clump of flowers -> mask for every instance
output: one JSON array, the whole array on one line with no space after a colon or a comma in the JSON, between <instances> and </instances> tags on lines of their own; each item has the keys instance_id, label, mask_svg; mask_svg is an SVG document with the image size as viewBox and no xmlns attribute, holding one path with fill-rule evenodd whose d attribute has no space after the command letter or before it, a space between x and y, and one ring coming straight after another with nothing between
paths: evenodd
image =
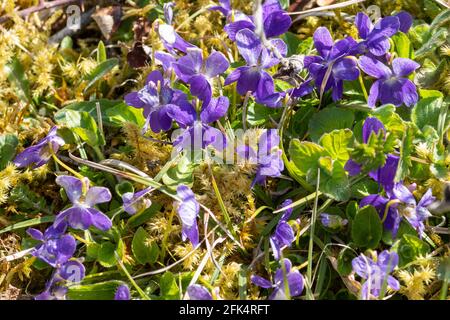
<instances>
[{"instance_id":1,"label":"clump of flowers","mask_svg":"<svg viewBox=\"0 0 450 320\"><path fill-rule=\"evenodd\" d=\"M398 253L386 251L379 253L375 260L364 255L361 255L353 260L352 263L353 271L363 279L365 280L362 286L361 294L363 299L368 299L372 296L376 298L380 297L381 291L386 292L386 288L393 290L400 290L400 285L397 279L390 275L390 274L398 264Z\"/></svg>"},{"instance_id":2,"label":"clump of flowers","mask_svg":"<svg viewBox=\"0 0 450 320\"><path fill-rule=\"evenodd\" d=\"M283 300L300 295L303 291L304 283L303 277L298 270L293 269L291 261L288 259L284 259L279 262L281 262L281 266L276 272L274 276L274 281L273 283L268 280L256 275L252 275L251 278L252 283L262 288L268 289L273 288L273 291L269 298L269 299L274 300Z\"/></svg>"}]
</instances>

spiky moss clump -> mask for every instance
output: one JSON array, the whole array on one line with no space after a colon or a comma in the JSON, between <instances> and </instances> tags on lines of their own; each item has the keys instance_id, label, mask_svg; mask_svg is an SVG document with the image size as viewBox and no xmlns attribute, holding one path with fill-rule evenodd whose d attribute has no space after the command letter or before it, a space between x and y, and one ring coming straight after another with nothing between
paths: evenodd
<instances>
[{"instance_id":1,"label":"spiky moss clump","mask_svg":"<svg viewBox=\"0 0 450 320\"><path fill-rule=\"evenodd\" d=\"M398 278L402 281L402 285L400 289L400 293L404 294L408 299L413 300L424 300L425 296L429 293L429 286L435 277L436 276L434 268L429 266L421 266L413 271L403 270L398 271L397 274Z\"/></svg>"},{"instance_id":2,"label":"spiky moss clump","mask_svg":"<svg viewBox=\"0 0 450 320\"><path fill-rule=\"evenodd\" d=\"M0 293L7 293L7 291L11 290L11 284L19 288L23 288L31 277L32 270L31 265L34 262L35 258L31 257L20 262L16 261L9 262L5 260L0 260ZM21 245L19 236L15 234L0 235L0 259L2 258L20 251Z\"/></svg>"},{"instance_id":3,"label":"spiky moss clump","mask_svg":"<svg viewBox=\"0 0 450 320\"><path fill-rule=\"evenodd\" d=\"M32 93L33 97L38 97L47 92L51 92L54 88L54 82L53 75L57 66L57 44L50 44L48 40L51 32L51 25L61 16L62 11L58 9L44 24L37 19L24 20L14 13L10 14L12 21L7 24L8 27L0 29L0 69L2 69L15 58L18 58L22 64L29 82L33 84ZM0 86L9 87L5 72L0 77Z\"/></svg>"},{"instance_id":4,"label":"spiky moss clump","mask_svg":"<svg viewBox=\"0 0 450 320\"><path fill-rule=\"evenodd\" d=\"M162 167L168 160L171 154L172 148L170 145L158 143L141 135L141 128L135 124L130 122L126 122L123 127L122 130L125 136L124 143L132 148L132 152L128 154L122 153L115 153L110 156L112 158L128 162L152 176L156 175L160 171ZM164 140L162 134L155 134L149 130L148 134L151 138L159 140Z\"/></svg>"},{"instance_id":5,"label":"spiky moss clump","mask_svg":"<svg viewBox=\"0 0 450 320\"><path fill-rule=\"evenodd\" d=\"M232 300L238 299L239 295L239 286L238 282L239 272L241 268L241 264L237 263L235 261L224 264L221 275L216 282L215 285L220 288L220 294L223 299Z\"/></svg>"},{"instance_id":6,"label":"spiky moss clump","mask_svg":"<svg viewBox=\"0 0 450 320\"><path fill-rule=\"evenodd\" d=\"M250 187L252 180L246 173L246 169L241 166L212 166L211 170L214 176L221 197L233 224L234 231L238 234L243 245L247 248L252 248L257 244L253 243L256 236L254 224L244 223L252 217L256 209L255 204L255 199ZM225 221L220 207L218 199L214 191L211 174L207 163L202 163L194 170L194 183L193 190L198 196L199 201L207 207L222 221Z\"/></svg>"}]
</instances>

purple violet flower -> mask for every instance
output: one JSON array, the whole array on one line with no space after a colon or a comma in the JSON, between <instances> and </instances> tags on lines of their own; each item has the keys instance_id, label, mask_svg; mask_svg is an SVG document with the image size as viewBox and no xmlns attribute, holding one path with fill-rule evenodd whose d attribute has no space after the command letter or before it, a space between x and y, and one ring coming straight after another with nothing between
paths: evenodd
<instances>
[{"instance_id":1,"label":"purple violet flower","mask_svg":"<svg viewBox=\"0 0 450 320\"><path fill-rule=\"evenodd\" d=\"M52 277L47 283L44 291L40 295L35 296L34 300L64 300L67 292L67 288L62 286L68 282L71 283L78 283L84 278L85 274L85 268L82 263L77 260L69 260L63 264L58 267L53 273Z\"/></svg>"},{"instance_id":2,"label":"purple violet flower","mask_svg":"<svg viewBox=\"0 0 450 320\"><path fill-rule=\"evenodd\" d=\"M273 283L266 279L256 275L252 275L250 279L252 283L260 287L268 289L270 288L274 288L274 290L268 299L273 300L286 300L288 296L291 297L298 296L302 293L304 286L304 281L303 277L298 270L292 268L292 264L290 260L285 258L281 262L284 266L284 271L282 266L276 272L274 278L275 282ZM287 282L287 286L289 289L289 296L286 291L285 279Z\"/></svg>"},{"instance_id":3,"label":"purple violet flower","mask_svg":"<svg viewBox=\"0 0 450 320\"><path fill-rule=\"evenodd\" d=\"M70 176L63 175L56 178L56 183L63 187L69 199L73 205L69 208L59 213L56 218L54 223L57 229L61 223L68 223L69 226L75 229L87 230L91 225L100 230L105 231L110 229L112 225L110 218L98 210L93 207L97 204L107 202L111 200L111 193L106 187L89 187L89 181L86 177L83 180Z\"/></svg>"},{"instance_id":4,"label":"purple violet flower","mask_svg":"<svg viewBox=\"0 0 450 320\"><path fill-rule=\"evenodd\" d=\"M213 298L209 291L203 286L198 284L194 284L189 286L188 286L187 290L190 300L213 300Z\"/></svg>"},{"instance_id":5,"label":"purple violet flower","mask_svg":"<svg viewBox=\"0 0 450 320\"><path fill-rule=\"evenodd\" d=\"M211 7L209 10L213 11L217 11L221 12L224 16L228 18L232 11L230 0L219 0L219 5Z\"/></svg>"},{"instance_id":6,"label":"purple violet flower","mask_svg":"<svg viewBox=\"0 0 450 320\"><path fill-rule=\"evenodd\" d=\"M240 161L258 164L255 177L251 186L253 188L255 184L264 184L266 180L266 177L279 177L284 169L284 163L281 158L282 150L278 148L280 142L280 138L276 130L272 129L264 131L259 138L257 149L258 149L257 153L252 146L242 145L237 146L236 151Z\"/></svg>"},{"instance_id":7,"label":"purple violet flower","mask_svg":"<svg viewBox=\"0 0 450 320\"><path fill-rule=\"evenodd\" d=\"M314 80L316 88L322 93L332 89L332 97L335 102L342 98L343 90L343 81L351 81L356 80L359 76L359 70L357 66L356 58L350 56L353 49L356 43L354 39L350 37L334 42L328 29L324 27L320 27L314 32L313 39L315 47L319 54L318 56L306 56L304 60L304 65ZM326 83L324 86L323 82L326 78Z\"/></svg>"},{"instance_id":8,"label":"purple violet flower","mask_svg":"<svg viewBox=\"0 0 450 320\"><path fill-rule=\"evenodd\" d=\"M114 300L130 300L131 298L129 287L125 284L119 285L115 293Z\"/></svg>"},{"instance_id":9,"label":"purple violet flower","mask_svg":"<svg viewBox=\"0 0 450 320\"><path fill-rule=\"evenodd\" d=\"M236 38L238 49L240 53L248 65L239 67L229 74L225 81L225 86L237 81L237 90L240 95L246 95L248 91L254 93L257 102L272 107L279 107L283 94L275 92L275 88L273 78L264 70L272 67L280 62L273 52L263 46L261 41L257 35L249 29L243 29L237 33ZM269 41L283 57L287 52L287 45L280 39L274 39Z\"/></svg>"},{"instance_id":10,"label":"purple violet flower","mask_svg":"<svg viewBox=\"0 0 450 320\"><path fill-rule=\"evenodd\" d=\"M153 189L150 187L145 189L144 189L135 193L127 192L122 195L123 205L124 211L131 215L133 215L146 209L150 207L151 203L151 199L146 199L145 196Z\"/></svg>"},{"instance_id":11,"label":"purple violet flower","mask_svg":"<svg viewBox=\"0 0 450 320\"><path fill-rule=\"evenodd\" d=\"M53 267L57 267L66 262L72 257L76 249L76 242L74 237L65 233L67 227L66 223L62 223L56 227L53 225L48 227L44 233L34 228L30 228L26 231L32 238L41 242L40 244L36 245L31 254L36 257L44 261Z\"/></svg>"},{"instance_id":12,"label":"purple violet flower","mask_svg":"<svg viewBox=\"0 0 450 320\"><path fill-rule=\"evenodd\" d=\"M176 105L182 106L189 105L186 94L185 94L179 90L172 89L169 81L163 78L162 74L157 69L149 74L146 80L145 87L138 91L127 94L124 98L126 103L131 106L144 109L144 115L151 128L155 132L166 131L170 129L172 124L172 120L167 113L168 107Z\"/></svg>"},{"instance_id":13,"label":"purple violet flower","mask_svg":"<svg viewBox=\"0 0 450 320\"><path fill-rule=\"evenodd\" d=\"M299 86L299 87L291 89L288 89L287 93L293 98L300 98L311 93L313 90L313 80L314 79L310 78L306 80Z\"/></svg>"},{"instance_id":14,"label":"purple violet flower","mask_svg":"<svg viewBox=\"0 0 450 320\"><path fill-rule=\"evenodd\" d=\"M177 195L182 201L179 203L177 211L179 216L182 223L182 241L189 239L194 247L198 245L199 241L199 233L197 223L197 218L200 208L199 204L195 198L194 194L190 188L184 185L179 185L177 188Z\"/></svg>"},{"instance_id":15,"label":"purple violet flower","mask_svg":"<svg viewBox=\"0 0 450 320\"><path fill-rule=\"evenodd\" d=\"M401 11L394 16L399 19L400 25L399 30L404 33L407 33L411 27L413 22L413 17L408 12L404 11Z\"/></svg>"},{"instance_id":16,"label":"purple violet flower","mask_svg":"<svg viewBox=\"0 0 450 320\"><path fill-rule=\"evenodd\" d=\"M422 237L425 227L423 222L432 215L427 208L435 199L432 195L432 190L430 189L424 194L421 200L417 203L411 191L401 183L397 183L388 195L389 199L377 194L370 195L360 200L360 208L370 204L376 209L379 214L380 218L384 218L383 224L385 229L391 231L394 238L396 236L402 217L405 217L410 224L415 228L419 235L419 237ZM386 212L387 205L389 205L389 207Z\"/></svg>"},{"instance_id":17,"label":"purple violet flower","mask_svg":"<svg viewBox=\"0 0 450 320\"><path fill-rule=\"evenodd\" d=\"M396 106L400 106L404 104L409 107L413 106L418 100L418 95L416 87L412 81L406 77L420 67L419 64L412 60L404 58L397 58L392 61L392 70L380 61L372 57L366 56L361 56L359 59L359 66L365 73L377 79L372 85L368 99L368 105L373 108L378 100L383 104L392 104Z\"/></svg>"},{"instance_id":18,"label":"purple violet flower","mask_svg":"<svg viewBox=\"0 0 450 320\"><path fill-rule=\"evenodd\" d=\"M181 80L190 85L192 95L197 96L206 105L208 105L212 96L212 79L225 72L229 66L229 62L221 52L213 51L206 60L203 59L202 50L197 48L187 49L187 54L179 59L173 66L176 74Z\"/></svg>"},{"instance_id":19,"label":"purple violet flower","mask_svg":"<svg viewBox=\"0 0 450 320\"><path fill-rule=\"evenodd\" d=\"M172 25L173 12L172 8L174 4L173 2L164 4L164 15L166 20L166 24L158 24L157 31L162 42L167 51L173 54L177 54L176 50L186 53L188 48L197 48L185 40L177 33Z\"/></svg>"},{"instance_id":20,"label":"purple violet flower","mask_svg":"<svg viewBox=\"0 0 450 320\"><path fill-rule=\"evenodd\" d=\"M264 184L267 177L279 177L284 169L284 163L281 158L282 154L282 150L278 147L280 143L280 138L276 130L266 130L260 137L258 144L258 164L259 164L254 181L252 183L252 187L256 184Z\"/></svg>"},{"instance_id":21,"label":"purple violet flower","mask_svg":"<svg viewBox=\"0 0 450 320\"><path fill-rule=\"evenodd\" d=\"M164 72L164 77L170 78L172 74L173 70L173 65L177 60L172 54L162 51L156 51L154 55L156 61L157 61L162 65Z\"/></svg>"},{"instance_id":22,"label":"purple violet flower","mask_svg":"<svg viewBox=\"0 0 450 320\"><path fill-rule=\"evenodd\" d=\"M358 53L368 54L369 53L375 56L382 56L389 50L390 46L389 38L398 32L400 27L400 22L398 17L394 16L390 16L380 19L374 26L369 18L365 13L359 12L355 18L355 24L358 30L360 37L364 40L358 43L357 48Z\"/></svg>"},{"instance_id":23,"label":"purple violet flower","mask_svg":"<svg viewBox=\"0 0 450 320\"><path fill-rule=\"evenodd\" d=\"M366 300L370 299L370 295L378 298L381 292L381 289L386 281L388 287L393 290L400 290L400 285L397 279L390 275L390 274L398 264L399 257L398 257L397 253L385 250L379 254L376 261L366 256L362 255L353 259L352 262L353 271L362 278L366 280L362 286L362 298Z\"/></svg>"},{"instance_id":24,"label":"purple violet flower","mask_svg":"<svg viewBox=\"0 0 450 320\"><path fill-rule=\"evenodd\" d=\"M380 195L376 194L372 194L365 197L361 200L359 204L360 208L369 205L373 206L377 211L380 217L383 221L383 225L385 230L391 231L392 237L396 237L401 221L401 217L397 209L398 203L394 202L395 198L386 198ZM389 208L387 209L388 204Z\"/></svg>"},{"instance_id":25,"label":"purple violet flower","mask_svg":"<svg viewBox=\"0 0 450 320\"><path fill-rule=\"evenodd\" d=\"M274 234L270 238L270 246L271 244L273 254L275 259L279 260L281 257L281 252L284 246L289 247L295 239L295 235L293 230L291 226L287 222L291 215L293 210L292 208L285 210L276 227ZM287 198L281 205L281 208L292 204L292 200Z\"/></svg>"},{"instance_id":26,"label":"purple violet flower","mask_svg":"<svg viewBox=\"0 0 450 320\"><path fill-rule=\"evenodd\" d=\"M429 218L431 214L427 208L435 199L435 198L432 194L431 188L426 192L418 203L416 201L411 191L401 183L398 183L393 189L393 193L397 199L403 202L403 204L397 207L402 216L406 218L411 225L415 228L421 238L425 228L424 221Z\"/></svg>"},{"instance_id":27,"label":"purple violet flower","mask_svg":"<svg viewBox=\"0 0 450 320\"><path fill-rule=\"evenodd\" d=\"M348 224L348 220L343 218L338 215L333 215L325 213L321 213L320 216L320 220L322 224L323 225L328 228L333 229L338 229L343 227Z\"/></svg>"},{"instance_id":28,"label":"purple violet flower","mask_svg":"<svg viewBox=\"0 0 450 320\"><path fill-rule=\"evenodd\" d=\"M283 10L278 0L266 0L262 6L262 32L264 32L263 38L268 39L282 35L288 31L292 23L290 16ZM239 12L235 12L233 21L227 24L224 28L231 40L235 41L238 32L244 29L248 29L252 31L256 31L255 17L249 17L244 14ZM231 8L228 1L228 4L222 4L222 9L216 9L227 15L227 20L231 20L230 10Z\"/></svg>"},{"instance_id":29,"label":"purple violet flower","mask_svg":"<svg viewBox=\"0 0 450 320\"><path fill-rule=\"evenodd\" d=\"M227 97L222 96L218 98L212 98L207 106L203 108L198 119L197 113L192 105L188 104L177 106L173 105L168 108L168 113L179 125L183 129L180 135L175 140L173 144L179 151L183 150L196 151L203 149L210 145L221 151L226 143L225 137L220 130L210 126L207 124L217 121L227 113L229 105L229 101Z\"/></svg>"},{"instance_id":30,"label":"purple violet flower","mask_svg":"<svg viewBox=\"0 0 450 320\"><path fill-rule=\"evenodd\" d=\"M35 145L29 147L16 156L13 162L17 167L22 168L34 164L34 168L38 168L48 162L52 155L51 149L54 153L58 152L59 148L65 144L63 139L57 135L57 128L55 125L49 132L46 137L41 140Z\"/></svg>"}]
</instances>

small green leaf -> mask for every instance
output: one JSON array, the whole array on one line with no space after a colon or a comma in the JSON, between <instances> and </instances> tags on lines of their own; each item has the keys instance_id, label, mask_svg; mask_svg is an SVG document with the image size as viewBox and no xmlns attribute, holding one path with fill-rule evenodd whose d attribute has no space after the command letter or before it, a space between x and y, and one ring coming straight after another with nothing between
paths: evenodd
<instances>
[{"instance_id":1,"label":"small green leaf","mask_svg":"<svg viewBox=\"0 0 450 320\"><path fill-rule=\"evenodd\" d=\"M346 211L346 216L349 220L353 220L355 217L359 209L359 206L357 202L355 201L351 201L347 204Z\"/></svg>"},{"instance_id":2,"label":"small green leaf","mask_svg":"<svg viewBox=\"0 0 450 320\"><path fill-rule=\"evenodd\" d=\"M408 126L406 132L405 130L400 149L400 157L397 170L395 177L395 182L403 181L403 179L409 175L409 169L412 165L411 160L411 156L415 149L413 142L414 136L414 129L410 126Z\"/></svg>"},{"instance_id":3,"label":"small green leaf","mask_svg":"<svg viewBox=\"0 0 450 320\"><path fill-rule=\"evenodd\" d=\"M98 63L102 63L102 62L106 61L107 57L105 45L104 45L103 41L99 41L97 48L97 61Z\"/></svg>"},{"instance_id":4,"label":"small green leaf","mask_svg":"<svg viewBox=\"0 0 450 320\"><path fill-rule=\"evenodd\" d=\"M141 264L151 263L155 263L158 257L159 253L159 248L157 244L153 242L149 244L149 237L146 231L140 226L135 233L132 242L132 249L135 259Z\"/></svg>"},{"instance_id":5,"label":"small green leaf","mask_svg":"<svg viewBox=\"0 0 450 320\"><path fill-rule=\"evenodd\" d=\"M430 246L425 242L413 235L408 234L404 234L401 239L397 250L399 257L399 268L413 261L420 256L425 256L430 250Z\"/></svg>"},{"instance_id":6,"label":"small green leaf","mask_svg":"<svg viewBox=\"0 0 450 320\"><path fill-rule=\"evenodd\" d=\"M4 72L8 79L18 90L18 95L20 99L26 102L31 103L32 100L30 90L29 82L27 78L23 67L21 63L17 58L13 58L12 61L4 66Z\"/></svg>"},{"instance_id":7,"label":"small green leaf","mask_svg":"<svg viewBox=\"0 0 450 320\"><path fill-rule=\"evenodd\" d=\"M105 242L103 243L102 243L98 251L97 256L99 263L103 266L107 268L109 268L115 266L117 262L115 254L116 250L116 246L113 243L109 242Z\"/></svg>"},{"instance_id":8,"label":"small green leaf","mask_svg":"<svg viewBox=\"0 0 450 320\"><path fill-rule=\"evenodd\" d=\"M395 46L395 50L397 53L399 57L413 59L414 57L414 52L409 39L407 35L401 32L396 33L391 39L393 40Z\"/></svg>"},{"instance_id":9,"label":"small green leaf","mask_svg":"<svg viewBox=\"0 0 450 320\"><path fill-rule=\"evenodd\" d=\"M160 280L160 297L166 300L175 300L180 299L180 293L178 285L174 275L170 272L168 271L163 274L163 275Z\"/></svg>"},{"instance_id":10,"label":"small green leaf","mask_svg":"<svg viewBox=\"0 0 450 320\"><path fill-rule=\"evenodd\" d=\"M443 97L441 92L439 95L429 96L430 92L427 92L427 97L420 100L412 110L411 118L414 124L421 129L428 125L437 129L439 117L441 107L443 102Z\"/></svg>"},{"instance_id":11,"label":"small green leaf","mask_svg":"<svg viewBox=\"0 0 450 320\"><path fill-rule=\"evenodd\" d=\"M107 74L117 65L118 65L119 61L117 58L112 58L102 62L88 75L83 79L89 82L88 83L83 92L87 92L95 83L101 79Z\"/></svg>"},{"instance_id":12,"label":"small green leaf","mask_svg":"<svg viewBox=\"0 0 450 320\"><path fill-rule=\"evenodd\" d=\"M299 37L295 34L291 32L286 32L286 33L281 36L281 37L287 45L288 53L287 51L287 56L290 56L297 53L297 50L301 42L302 42ZM285 0L287 1L282 1L289 3L289 0Z\"/></svg>"},{"instance_id":13,"label":"small green leaf","mask_svg":"<svg viewBox=\"0 0 450 320\"><path fill-rule=\"evenodd\" d=\"M292 139L289 148L289 154L292 162L301 173L301 174L305 175L311 170L316 171L318 164L319 158L328 154L323 147L315 143L307 141L301 141L297 139Z\"/></svg>"},{"instance_id":14,"label":"small green leaf","mask_svg":"<svg viewBox=\"0 0 450 320\"><path fill-rule=\"evenodd\" d=\"M333 107L324 109L312 116L309 122L309 131L312 141L317 142L321 137L324 133L328 133L336 129L352 128L353 123L354 119L354 113L350 110L344 109L340 109Z\"/></svg>"},{"instance_id":15,"label":"small green leaf","mask_svg":"<svg viewBox=\"0 0 450 320\"><path fill-rule=\"evenodd\" d=\"M250 125L255 126L259 126L264 124L269 121L270 121L270 117L275 118L277 114L277 113L281 112L277 109L269 108L251 101L248 106L247 113L247 121Z\"/></svg>"},{"instance_id":16,"label":"small green leaf","mask_svg":"<svg viewBox=\"0 0 450 320\"><path fill-rule=\"evenodd\" d=\"M68 105L55 114L55 119L64 118L64 113L68 110L83 111L87 112L98 122L98 117L96 105L99 102L102 119L104 125L119 127L122 126L126 122L131 122L136 124L139 126L143 126L145 122L145 118L143 116L142 109L135 108L127 105L122 100L115 100L100 99L96 100L76 102Z\"/></svg>"},{"instance_id":17,"label":"small green leaf","mask_svg":"<svg viewBox=\"0 0 450 320\"><path fill-rule=\"evenodd\" d=\"M62 113L56 114L55 117L56 122L64 125L71 129L75 133L84 141L93 146L104 145L105 143L104 139L99 130L96 122L92 116L88 112L71 110L70 109Z\"/></svg>"},{"instance_id":18,"label":"small green leaf","mask_svg":"<svg viewBox=\"0 0 450 320\"><path fill-rule=\"evenodd\" d=\"M132 193L134 192L134 188L132 184L128 181L123 181L121 182L115 186L115 190L117 194L118 194L121 198L123 194L128 193Z\"/></svg>"},{"instance_id":19,"label":"small green leaf","mask_svg":"<svg viewBox=\"0 0 450 320\"><path fill-rule=\"evenodd\" d=\"M325 133L321 138L319 142L331 156L335 160L337 160L344 164L349 160L349 153L347 148L349 145L353 136L352 130L346 129L342 129L340 130L335 130L329 133Z\"/></svg>"},{"instance_id":20,"label":"small green leaf","mask_svg":"<svg viewBox=\"0 0 450 320\"><path fill-rule=\"evenodd\" d=\"M87 252L87 258L93 259L97 259L98 258L98 254L100 247L100 245L99 244L95 242L92 242L87 245L86 254Z\"/></svg>"},{"instance_id":21,"label":"small green leaf","mask_svg":"<svg viewBox=\"0 0 450 320\"><path fill-rule=\"evenodd\" d=\"M369 248L373 249L377 247L381 239L383 230L381 220L376 210L373 206L365 206L357 213L353 221L351 231L352 240L358 247L362 247Z\"/></svg>"},{"instance_id":22,"label":"small green leaf","mask_svg":"<svg viewBox=\"0 0 450 320\"><path fill-rule=\"evenodd\" d=\"M405 127L404 122L400 116L396 111L396 107L390 103L385 105L381 106L372 111L372 114L377 118L383 123L387 130L399 137L403 136L404 129Z\"/></svg>"},{"instance_id":23,"label":"small green leaf","mask_svg":"<svg viewBox=\"0 0 450 320\"><path fill-rule=\"evenodd\" d=\"M67 294L68 299L73 300L113 300L117 289L121 285L125 282L114 280L93 284L85 285L77 285L69 286Z\"/></svg>"},{"instance_id":24,"label":"small green leaf","mask_svg":"<svg viewBox=\"0 0 450 320\"><path fill-rule=\"evenodd\" d=\"M13 160L18 144L18 139L16 135L12 134L2 134L4 135L0 135L0 171L4 169L6 167L7 163Z\"/></svg>"},{"instance_id":25,"label":"small green leaf","mask_svg":"<svg viewBox=\"0 0 450 320\"><path fill-rule=\"evenodd\" d=\"M337 201L346 201L350 198L351 194L349 184L347 173L345 169L343 164L337 161L333 161L333 166L332 170L330 174L321 171L320 183L319 190L329 197Z\"/></svg>"},{"instance_id":26,"label":"small green leaf","mask_svg":"<svg viewBox=\"0 0 450 320\"><path fill-rule=\"evenodd\" d=\"M352 261L356 256L354 252L349 248L345 248L339 253L338 260L337 270L341 276L348 276L352 271Z\"/></svg>"},{"instance_id":27,"label":"small green leaf","mask_svg":"<svg viewBox=\"0 0 450 320\"><path fill-rule=\"evenodd\" d=\"M378 193L379 187L378 183L373 180L369 178L367 178L354 184L352 184L351 188L352 196L356 198L361 199L371 194L375 194Z\"/></svg>"},{"instance_id":28,"label":"small green leaf","mask_svg":"<svg viewBox=\"0 0 450 320\"><path fill-rule=\"evenodd\" d=\"M127 222L127 226L130 228L134 228L139 226L145 223L160 211L162 206L158 203L152 202L151 206L145 210L132 216Z\"/></svg>"},{"instance_id":29,"label":"small green leaf","mask_svg":"<svg viewBox=\"0 0 450 320\"><path fill-rule=\"evenodd\" d=\"M179 184L184 184L188 186L192 186L193 182L193 172L195 165L189 161L188 157L182 157L176 165L171 168L162 176L162 180L165 185L171 189L175 190Z\"/></svg>"}]
</instances>

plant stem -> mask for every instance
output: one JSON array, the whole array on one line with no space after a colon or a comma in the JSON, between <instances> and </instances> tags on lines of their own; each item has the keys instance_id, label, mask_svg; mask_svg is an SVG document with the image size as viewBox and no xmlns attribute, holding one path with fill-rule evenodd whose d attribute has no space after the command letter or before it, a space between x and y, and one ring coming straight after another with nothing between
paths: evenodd
<instances>
[{"instance_id":1,"label":"plant stem","mask_svg":"<svg viewBox=\"0 0 450 320\"><path fill-rule=\"evenodd\" d=\"M316 220L318 205L318 197L320 181L320 168L318 168L317 184L316 189L316 196L315 198L313 210L311 218L310 235L308 253L307 279L308 279L309 288L307 292L308 299L313 300L314 300L314 296L312 293L312 270L314 239L315 224Z\"/></svg>"},{"instance_id":2,"label":"plant stem","mask_svg":"<svg viewBox=\"0 0 450 320\"><path fill-rule=\"evenodd\" d=\"M161 259L164 260L166 251L167 249L167 242L168 236L170 233L172 227L172 223L174 215L174 210L172 210L170 214L168 222L168 226L164 233L161 248Z\"/></svg>"},{"instance_id":3,"label":"plant stem","mask_svg":"<svg viewBox=\"0 0 450 320\"><path fill-rule=\"evenodd\" d=\"M222 198L212 171L212 169L209 163L208 162L208 167L210 172L212 185L216 196L220 207L225 219L225 221L229 230L234 237L236 237L236 235L233 229L233 228L230 217Z\"/></svg>"},{"instance_id":4,"label":"plant stem","mask_svg":"<svg viewBox=\"0 0 450 320\"><path fill-rule=\"evenodd\" d=\"M448 280L448 276L446 275L444 280L443 281L442 287L440 293L440 300L445 300L447 299L447 295L449 283Z\"/></svg>"},{"instance_id":5,"label":"plant stem","mask_svg":"<svg viewBox=\"0 0 450 320\"><path fill-rule=\"evenodd\" d=\"M52 155L53 158L56 163L71 173L75 176L80 179L83 179L84 177L84 176L74 170L61 161L56 155L53 151L54 150L50 148Z\"/></svg>"},{"instance_id":6,"label":"plant stem","mask_svg":"<svg viewBox=\"0 0 450 320\"><path fill-rule=\"evenodd\" d=\"M358 77L360 85L364 95L366 101L368 101L368 96L367 91L365 87L363 79L361 73L360 73L359 77Z\"/></svg>"},{"instance_id":7,"label":"plant stem","mask_svg":"<svg viewBox=\"0 0 450 320\"><path fill-rule=\"evenodd\" d=\"M245 96L242 108L242 124L244 131L247 130L247 109L249 98L251 93L252 92L248 91Z\"/></svg>"},{"instance_id":8,"label":"plant stem","mask_svg":"<svg viewBox=\"0 0 450 320\"><path fill-rule=\"evenodd\" d=\"M151 300L149 296L139 287L135 281L131 276L128 271L125 267L120 259L116 251L115 256L116 254L116 259L118 263L122 270L125 274L131 283L135 288L138 292L140 296L141 296L143 300Z\"/></svg>"},{"instance_id":9,"label":"plant stem","mask_svg":"<svg viewBox=\"0 0 450 320\"><path fill-rule=\"evenodd\" d=\"M296 207L314 199L315 199L321 196L322 194L322 192L318 191L318 187L317 186L317 191L306 196L298 200L287 206L281 208L273 212L273 213L277 213L282 212L288 209Z\"/></svg>"}]
</instances>

